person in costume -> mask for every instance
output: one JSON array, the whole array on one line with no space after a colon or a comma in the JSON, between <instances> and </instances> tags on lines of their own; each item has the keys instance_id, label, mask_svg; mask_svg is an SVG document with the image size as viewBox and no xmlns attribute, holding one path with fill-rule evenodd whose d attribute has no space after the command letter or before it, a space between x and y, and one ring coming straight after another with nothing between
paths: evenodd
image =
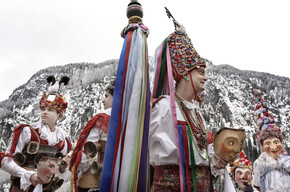
<instances>
[{"instance_id":1,"label":"person in costume","mask_svg":"<svg viewBox=\"0 0 290 192\"><path fill-rule=\"evenodd\" d=\"M252 169L251 162L247 157L244 152L245 151L242 151L239 156L234 162L230 169L230 171L236 192L251 192L253 191L252 182Z\"/></svg>"},{"instance_id":2,"label":"person in costume","mask_svg":"<svg viewBox=\"0 0 290 192\"><path fill-rule=\"evenodd\" d=\"M115 82L112 78L106 87L104 97L102 101L105 111L94 116L85 126L80 135L71 158L70 166L73 176L73 180L71 181L74 185L75 191L83 192L84 191L98 191L100 183L101 172L101 168L103 163L105 147L107 139L107 136L110 118Z\"/></svg>"},{"instance_id":3,"label":"person in costume","mask_svg":"<svg viewBox=\"0 0 290 192\"><path fill-rule=\"evenodd\" d=\"M241 156L243 148L244 141L246 137L246 134L245 129L241 128L234 128L224 127L220 129L219 129L214 138L213 145L214 150L216 155L218 156L227 162L231 165L235 165L238 166L237 162L239 162L239 156ZM224 174L224 178L223 182L224 188L224 192L232 192L237 190L237 186L235 181L233 184L233 180L230 175L227 169L225 169ZM242 174L244 170L243 171L241 166L238 170L238 174L235 174L237 181L239 181L243 178Z\"/></svg>"},{"instance_id":4,"label":"person in costume","mask_svg":"<svg viewBox=\"0 0 290 192\"><path fill-rule=\"evenodd\" d=\"M290 157L283 149L282 143L284 138L284 136L280 128L277 126L272 113L269 108L267 102L262 98L262 94L260 90L254 90L254 94L256 97L256 106L255 110L257 127L257 139L262 149L262 152L258 158L254 163L254 169L253 167L254 176L253 183L256 188L260 191L264 192L271 191L281 191L290 192Z\"/></svg>"},{"instance_id":5,"label":"person in costume","mask_svg":"<svg viewBox=\"0 0 290 192\"><path fill-rule=\"evenodd\" d=\"M62 118L68 105L64 97L57 91L62 84L67 84L70 78L64 77L62 78L57 86L54 76L51 76L46 80L53 85L48 93L44 93L39 102L40 114L40 121L29 124L22 124L14 129L12 138L1 162L1 168L5 171L12 175L11 179L12 183L10 191L33 191L36 185L41 185L45 183L38 174L36 170L38 159L40 154L46 154L52 157L60 158L67 154L71 147L71 143L66 137L64 130L57 125L58 120ZM66 171L61 165L57 173L53 173L54 181L57 179L66 179ZM52 189L47 189L47 191L55 191ZM44 186L43 191L46 191Z\"/></svg>"},{"instance_id":6,"label":"person in costume","mask_svg":"<svg viewBox=\"0 0 290 192\"><path fill-rule=\"evenodd\" d=\"M173 19L176 27L176 31L169 35L157 49L155 60L156 64L155 83L153 90L153 105L151 117L149 142L150 163L154 168L153 182L151 186L151 191L195 191L206 192L212 190L211 175L217 176L223 174L219 169L225 168L227 162L214 154L213 148L208 141L208 130L206 127L205 122L200 111L200 101L199 94L204 91L204 86L207 80L205 68L206 68L206 61L200 57L194 48L190 39L182 26ZM173 77L176 83L175 92L173 89ZM167 10L168 15L173 18L169 11Z\"/></svg>"}]
</instances>

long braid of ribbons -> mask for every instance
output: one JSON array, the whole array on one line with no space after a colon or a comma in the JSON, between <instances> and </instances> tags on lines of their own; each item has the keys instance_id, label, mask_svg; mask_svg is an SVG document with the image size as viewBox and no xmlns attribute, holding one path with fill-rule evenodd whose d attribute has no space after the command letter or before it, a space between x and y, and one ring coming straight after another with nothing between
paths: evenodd
<instances>
[{"instance_id":1,"label":"long braid of ribbons","mask_svg":"<svg viewBox=\"0 0 290 192\"><path fill-rule=\"evenodd\" d=\"M186 123L185 121L185 125L181 126L183 137L183 148L184 148L185 168L186 177L187 187L188 191L190 191L190 178L189 169L190 171L189 164L189 154L188 139L186 127Z\"/></svg>"},{"instance_id":2,"label":"long braid of ribbons","mask_svg":"<svg viewBox=\"0 0 290 192\"><path fill-rule=\"evenodd\" d=\"M172 70L171 66L171 62L169 53L169 49L167 43L167 39L165 39L162 44L158 47L156 51L155 64L155 75L153 93L153 98L157 98L163 94L165 94L169 92L171 105L174 129L175 134L178 148L179 167L180 185L180 191L183 192L184 190L184 184L185 182L183 172L181 155L179 137L177 123L176 107L175 102L175 98L173 80Z\"/></svg>"},{"instance_id":3,"label":"long braid of ribbons","mask_svg":"<svg viewBox=\"0 0 290 192\"><path fill-rule=\"evenodd\" d=\"M131 162L132 154L125 146L128 146L128 142L131 142L130 139L127 139L128 137L132 139L128 133L130 134L130 128L134 128L127 124L130 120L130 112L129 110L131 102L130 100L133 92L133 84L135 80L135 71L137 62L134 62L137 54L135 52L136 45L135 44L138 39L137 35L136 30L128 32L128 38L131 42L131 47L126 49L126 73L124 73L122 97L122 108L121 115L122 113L122 118L119 125L118 124L118 129L121 130L121 134L122 136L119 145L118 153L117 158L115 165L115 176L114 181L116 182L112 186L115 190L117 189L121 191L125 191L128 186L128 175L127 175L130 165L131 164L127 162ZM138 102L134 107L139 106ZM123 162L123 157L127 159ZM129 146L131 148L134 144Z\"/></svg>"},{"instance_id":4,"label":"long braid of ribbons","mask_svg":"<svg viewBox=\"0 0 290 192\"><path fill-rule=\"evenodd\" d=\"M195 159L194 154L192 142L193 144L193 142L191 133L190 128L189 126L186 126L188 139L189 141L190 152L191 166L191 171L193 182L193 184L194 192L198 191L197 190L196 175Z\"/></svg>"},{"instance_id":5,"label":"long braid of ribbons","mask_svg":"<svg viewBox=\"0 0 290 192\"><path fill-rule=\"evenodd\" d=\"M136 129L136 135L134 143L135 143L133 151L133 159L131 168L130 172L130 176L129 181L128 191L136 191L137 187L138 176L137 174L139 167L140 156L139 155L140 147L142 147L141 143L139 142L142 142L142 138L140 138L140 134L142 135L141 131L142 131L143 128L141 124L142 120L144 122L143 108L144 98L144 93L142 93L144 89L144 81L142 81L142 79L139 79L141 84L141 94L139 95L140 101L139 105L138 118ZM143 61L141 62L142 66L142 76L144 76ZM143 53L139 51L139 56L142 56L140 59L143 58ZM139 36L142 37L142 36L143 35ZM141 95L141 99L140 97Z\"/></svg>"},{"instance_id":6,"label":"long braid of ribbons","mask_svg":"<svg viewBox=\"0 0 290 192\"><path fill-rule=\"evenodd\" d=\"M186 178L186 168L185 163L186 165L185 160L186 162L185 157L184 139L182 129L182 125L178 125L178 129L179 143L180 154L180 158L182 165L182 169L180 170L182 170L181 174L182 172L182 177L185 178ZM183 186L184 190L186 189L185 184L186 183L184 179L183 182ZM190 183L188 182L187 182L188 184Z\"/></svg>"},{"instance_id":7,"label":"long braid of ribbons","mask_svg":"<svg viewBox=\"0 0 290 192\"><path fill-rule=\"evenodd\" d=\"M133 32L129 31L126 36L127 38L125 53L124 57L125 59L123 73L121 77L120 78L122 79L122 83L120 95L120 106L119 111L115 116L117 117L118 121L116 127L117 128L116 133L117 133L116 142L114 148L114 158L112 170L112 176L110 186L110 191L114 191L114 187L116 189L118 184L120 163L120 153L120 148L122 145L121 146L119 142L124 142L122 134L124 133L122 129L122 123L124 122L123 117L124 94L126 79L126 77L128 65L129 56L131 44ZM115 172L115 170L117 166L117 170Z\"/></svg>"},{"instance_id":8,"label":"long braid of ribbons","mask_svg":"<svg viewBox=\"0 0 290 192\"><path fill-rule=\"evenodd\" d=\"M118 66L116 78L115 82L115 86L112 105L111 115L111 119L114 119L114 121L110 121L109 125L109 129L107 137L106 147L105 150L105 154L103 166L100 187L100 191L106 191L106 192L110 191L110 188L113 176L113 168L115 153L115 145L119 142L120 132L117 128L118 128L119 116L120 109L122 105L121 104L122 91L123 81L123 76L125 68L125 61L127 42L127 36L126 34L124 41L123 47L121 53Z\"/></svg>"},{"instance_id":9,"label":"long braid of ribbons","mask_svg":"<svg viewBox=\"0 0 290 192\"><path fill-rule=\"evenodd\" d=\"M155 73L154 81L153 94L153 98L155 98L159 96L161 96L156 94L157 92L158 85L159 81L160 70L161 66L161 57L163 44L162 44L156 49L155 58L155 62L154 75Z\"/></svg>"},{"instance_id":10,"label":"long braid of ribbons","mask_svg":"<svg viewBox=\"0 0 290 192\"><path fill-rule=\"evenodd\" d=\"M143 174L139 181L140 162L142 145L143 141L144 131L144 124L146 104L146 100L147 84L148 62L146 57L147 55L146 51L147 51L145 42L146 42L145 36L142 30L139 28L134 31L134 34L132 40L132 46L130 52L129 63L132 67L130 71L132 71L135 79L132 79L133 84L127 88L133 93L127 98L127 103L130 99L129 106L125 107L129 110L126 123L127 131L124 131L125 135L124 149L123 156L127 158L124 162L121 167L122 171L120 177L120 183L118 187L119 191L136 191L138 183L146 181ZM142 164L146 165L146 160ZM129 74L129 68L128 71Z\"/></svg>"},{"instance_id":11,"label":"long braid of ribbons","mask_svg":"<svg viewBox=\"0 0 290 192\"><path fill-rule=\"evenodd\" d=\"M145 189L149 187L149 183L148 179L150 174L151 173L146 171L150 168L148 159L147 157L149 153L148 152L149 131L150 123L150 92L149 73L148 54L147 41L143 40L146 44L146 45L143 50L144 52L145 57L144 62L145 70L144 70L146 73L144 77L146 78L146 83L144 87L146 90L146 94L145 113L145 117L143 135L142 145L140 161L139 176L139 178L144 178L143 180L138 179L138 186L137 191L140 191ZM145 36L142 37L145 38ZM146 177L143 176L146 175Z\"/></svg>"},{"instance_id":12,"label":"long braid of ribbons","mask_svg":"<svg viewBox=\"0 0 290 192\"><path fill-rule=\"evenodd\" d=\"M166 58L168 58L164 61L167 61L167 67L168 81L170 96L173 121L175 133L177 145L178 147L179 170L180 178L180 191L183 192L184 190L184 185L185 179L182 173L182 165L181 156L180 143L178 135L177 118L175 100L175 96L173 82L173 76L172 72L170 56L169 51L168 45L166 43Z\"/></svg>"},{"instance_id":13,"label":"long braid of ribbons","mask_svg":"<svg viewBox=\"0 0 290 192\"><path fill-rule=\"evenodd\" d=\"M136 78L136 75L141 73L138 70L139 63L138 57L139 58L140 41L140 37L138 33L138 28L133 33L131 42L131 46L129 52L128 69L127 69L125 89L123 93L124 94L122 126L125 128L122 131L122 135L121 148L120 146L121 153L119 161L117 165L119 166L118 178L118 185L115 186L120 191L130 191L130 188L132 188L134 180L130 174L130 170L133 169L135 174L136 170L136 159L134 159L134 151L136 136L138 118L138 114L140 103L139 95L140 93L140 89L136 89L136 83L139 84L138 78Z\"/></svg>"},{"instance_id":14,"label":"long braid of ribbons","mask_svg":"<svg viewBox=\"0 0 290 192\"><path fill-rule=\"evenodd\" d=\"M142 62L143 60L142 67L143 76L142 80L141 99L141 106L140 115L141 113L139 124L140 122L140 131L138 136L139 140L138 156L137 165L137 170L138 170L135 183L134 190L134 191L138 191L137 188L142 189L144 190L146 185L146 177L144 177L144 176L146 172L146 165L147 167L146 161L147 163L146 158L148 147L149 122L149 118L148 118L150 110L148 107L150 103L150 94L149 96L150 90L149 85L148 64L146 36L144 35L143 36L142 58ZM147 142L146 140L147 137Z\"/></svg>"},{"instance_id":15,"label":"long braid of ribbons","mask_svg":"<svg viewBox=\"0 0 290 192\"><path fill-rule=\"evenodd\" d=\"M162 49L161 60L160 73L158 81L157 93L156 93L158 96L163 95L163 91L165 78L167 65L166 55L167 47L167 40L166 38L163 42Z\"/></svg>"},{"instance_id":16,"label":"long braid of ribbons","mask_svg":"<svg viewBox=\"0 0 290 192\"><path fill-rule=\"evenodd\" d=\"M193 186L193 191L195 192L197 191L196 174L195 160L193 148L193 142L190 127L187 123L183 121L179 121L178 125L182 125L183 140L185 159L186 175L187 175L186 179L189 187L189 179L190 178L189 173L189 156L188 151L190 151L191 169L192 180ZM176 100L180 108L182 108L181 103L177 96L176 95ZM190 190L188 187L188 191L190 191ZM189 145L189 150L188 147L188 143Z\"/></svg>"},{"instance_id":17,"label":"long braid of ribbons","mask_svg":"<svg viewBox=\"0 0 290 192\"><path fill-rule=\"evenodd\" d=\"M149 150L147 150L147 160L146 175L146 188L145 192L150 192L150 188L151 186L150 183L151 185L150 173L151 175L150 168L150 161L149 163L150 159Z\"/></svg>"},{"instance_id":18,"label":"long braid of ribbons","mask_svg":"<svg viewBox=\"0 0 290 192\"><path fill-rule=\"evenodd\" d=\"M142 145L142 140L143 138L141 136L144 129L144 123L143 125L140 123L144 122L145 114L143 108L145 107L141 103L139 111L139 115L140 115L138 119L137 131L135 141L133 156L132 168L131 169L130 177L128 191L136 191L137 189L138 177L140 175L136 175L137 172L139 172L140 155L139 151L140 153ZM145 103L144 102L144 95L141 95L141 102ZM145 98L146 100L146 97Z\"/></svg>"},{"instance_id":19,"label":"long braid of ribbons","mask_svg":"<svg viewBox=\"0 0 290 192\"><path fill-rule=\"evenodd\" d=\"M128 93L128 86L130 86L128 79L128 74L130 71L130 50L132 45L133 35L133 31L128 31L126 36L127 38L126 44L127 44L124 57L125 58L124 69L122 76L122 86L120 100L120 107L118 116L117 133L117 140L115 145L114 156L113 169L111 181L111 186L110 191L116 191L119 185L119 181L123 156L124 145L126 129L127 128L126 124L127 118L126 120L127 112L126 107L128 104L126 101L128 100L127 96L131 94Z\"/></svg>"},{"instance_id":20,"label":"long braid of ribbons","mask_svg":"<svg viewBox=\"0 0 290 192\"><path fill-rule=\"evenodd\" d=\"M146 38L148 29L142 24L131 24L121 33L125 34L125 39L119 62L116 79L116 83L113 97L113 101L111 117L115 121L110 121L101 180L100 191L136 191L140 189L145 190L147 183L147 177L144 177L148 164L147 160L148 144L149 121L150 113L150 93L148 69L148 59Z\"/></svg>"}]
</instances>

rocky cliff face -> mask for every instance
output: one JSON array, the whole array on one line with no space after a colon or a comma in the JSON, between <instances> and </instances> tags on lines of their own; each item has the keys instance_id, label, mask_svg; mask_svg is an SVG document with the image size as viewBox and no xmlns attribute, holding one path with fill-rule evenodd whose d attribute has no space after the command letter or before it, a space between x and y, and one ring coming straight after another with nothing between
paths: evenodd
<instances>
[{"instance_id":1,"label":"rocky cliff face","mask_svg":"<svg viewBox=\"0 0 290 192\"><path fill-rule=\"evenodd\" d=\"M46 77L53 75L58 79L62 76L67 76L71 79L69 84L60 91L66 98L68 102L68 108L64 118L60 121L60 126L68 133L68 137L74 142L87 121L103 109L101 102L104 93L104 89L110 77L116 75L117 66L118 60L110 60L97 64L85 63L71 64L46 68L38 72L30 78L30 80L14 90L12 94L7 100L0 102L0 151L3 151L7 147L8 141L13 129L21 123L33 122L39 120L39 114L38 103L43 93L47 91ZM252 161L256 159L259 153L257 144L255 140L255 127L253 110L254 106L254 98L252 92L253 88L258 88L263 91L276 120L278 125L283 129L286 137L284 144L288 152L290 152L289 133L290 117L290 79L285 77L281 77L265 73L250 71L244 71L236 69L229 65L220 65L216 66L209 62L207 69L208 80L206 84L206 88L204 100L202 105L204 117L207 123L207 127L215 133L220 128L225 126L238 128L242 127L246 129L247 137L245 144L244 149ZM150 75L151 83L153 80L153 59L150 57Z\"/></svg>"}]
</instances>

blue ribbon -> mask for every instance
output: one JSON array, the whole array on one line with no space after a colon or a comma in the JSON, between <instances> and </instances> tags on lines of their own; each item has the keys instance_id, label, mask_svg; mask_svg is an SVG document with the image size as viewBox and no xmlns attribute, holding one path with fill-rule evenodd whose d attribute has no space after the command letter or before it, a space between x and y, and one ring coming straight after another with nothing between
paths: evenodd
<instances>
[{"instance_id":1,"label":"blue ribbon","mask_svg":"<svg viewBox=\"0 0 290 192\"><path fill-rule=\"evenodd\" d=\"M112 107L108 133L104 159L101 180L100 187L100 191L105 192L106 192L110 191L110 187L112 175L112 171L114 158L114 152L115 146L116 136L118 125L118 119L119 115L120 107L122 92L123 77L124 71L126 52L127 34L124 39L124 42L119 61L115 83L115 87L113 97Z\"/></svg>"},{"instance_id":2,"label":"blue ribbon","mask_svg":"<svg viewBox=\"0 0 290 192\"><path fill-rule=\"evenodd\" d=\"M182 168L183 180L184 180L183 184L184 186L184 190L186 190L185 185L186 181L185 183L185 162L184 151L183 136L182 125L178 125L178 134L179 138L180 152L181 156Z\"/></svg>"}]
</instances>

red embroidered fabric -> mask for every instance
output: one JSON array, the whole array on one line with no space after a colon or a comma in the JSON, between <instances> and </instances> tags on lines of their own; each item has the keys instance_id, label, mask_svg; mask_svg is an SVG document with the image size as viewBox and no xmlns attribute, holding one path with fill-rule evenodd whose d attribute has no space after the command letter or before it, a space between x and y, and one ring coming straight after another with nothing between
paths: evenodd
<instances>
[{"instance_id":1,"label":"red embroidered fabric","mask_svg":"<svg viewBox=\"0 0 290 192\"><path fill-rule=\"evenodd\" d=\"M179 168L178 165L160 165L162 166L157 166L154 168L154 172L153 181L151 188L151 192L179 192L180 190ZM196 180L197 184L197 192L209 192L210 190L210 172L209 167L205 166L196 166L196 170L197 176ZM189 184L190 186L190 191L193 191L192 175L190 174ZM187 187L188 183L186 181L185 185L186 185L185 189L187 189Z\"/></svg>"}]
</instances>

